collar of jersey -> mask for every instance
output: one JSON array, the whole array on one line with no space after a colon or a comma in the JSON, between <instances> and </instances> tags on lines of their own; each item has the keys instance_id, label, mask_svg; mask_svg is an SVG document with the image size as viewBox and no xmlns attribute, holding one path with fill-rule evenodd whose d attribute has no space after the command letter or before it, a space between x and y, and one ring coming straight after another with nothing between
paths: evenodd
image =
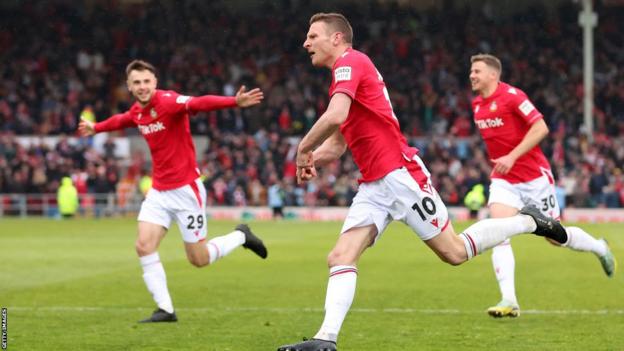
<instances>
[{"instance_id":1,"label":"collar of jersey","mask_svg":"<svg viewBox=\"0 0 624 351\"><path fill-rule=\"evenodd\" d=\"M150 100L146 106L142 108L140 104L137 100L134 105L138 109L137 111L141 112L145 111L149 111L150 108L154 107L159 98L157 97L159 96L161 91L157 89L156 89Z\"/></svg>"},{"instance_id":2,"label":"collar of jersey","mask_svg":"<svg viewBox=\"0 0 624 351\"><path fill-rule=\"evenodd\" d=\"M506 88L508 88L507 84L501 81L498 85L496 89L493 94L486 98L482 98L482 100L485 104L486 103L492 100L500 95L502 91Z\"/></svg>"}]
</instances>

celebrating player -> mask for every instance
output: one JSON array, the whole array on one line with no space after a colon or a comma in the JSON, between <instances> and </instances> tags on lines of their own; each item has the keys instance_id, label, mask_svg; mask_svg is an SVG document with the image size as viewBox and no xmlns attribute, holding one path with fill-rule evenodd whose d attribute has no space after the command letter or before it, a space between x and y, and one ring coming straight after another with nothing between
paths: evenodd
<instances>
[{"instance_id":1,"label":"celebrating player","mask_svg":"<svg viewBox=\"0 0 624 351\"><path fill-rule=\"evenodd\" d=\"M319 13L311 17L309 30L303 46L310 56L313 65L332 69L332 81L329 91L331 98L327 109L299 144L297 158L297 177L299 182L310 180L317 175L316 168L339 158L348 146L362 175L358 192L354 199L336 244L328 256L329 274L326 296L324 321L315 337L297 344L280 346L277 351L308 351L335 350L338 333L354 298L358 270L355 266L363 252L377 240L392 220L400 220L406 224L444 261L453 265L460 264L516 234L532 232L563 243L567 241L566 232L557 221L544 216L534 207L524 207L519 215L502 219L488 219L476 223L457 236L450 222L447 210L436 190L432 187L429 172L417 154L418 150L408 146L393 112L388 92L381 76L367 55L352 48L352 29L344 15L333 13Z\"/></svg>"},{"instance_id":2,"label":"celebrating player","mask_svg":"<svg viewBox=\"0 0 624 351\"><path fill-rule=\"evenodd\" d=\"M206 95L195 97L180 95L173 91L158 90L155 67L145 61L134 60L126 68L128 89L136 100L129 110L98 123L82 120L79 125L79 132L84 136L136 126L149 145L153 160L153 185L142 204L138 219L138 235L135 246L143 269L143 278L158 307L151 316L140 322L175 322L177 319L167 285L165 272L157 250L169 227L172 219L176 221L182 234L188 261L198 267L206 266L225 256L241 245L263 258L267 258L267 251L262 241L253 234L247 225L238 225L234 231L226 235L214 238L206 243L206 191L199 177L194 145L190 133L189 116L196 112L235 107L249 107L260 103L264 95L258 88L248 91L242 86L234 97Z\"/></svg>"},{"instance_id":3,"label":"celebrating player","mask_svg":"<svg viewBox=\"0 0 624 351\"><path fill-rule=\"evenodd\" d=\"M480 54L471 57L470 81L473 91L479 95L472 102L475 122L484 140L493 165L488 206L492 218L515 216L521 208L531 204L539 208L544 215L558 219L560 215L560 210L555 194L554 180L549 163L538 144L548 133L548 128L541 113L534 106L523 91L500 81L502 66L499 59L490 54ZM492 250L492 261L503 299L495 306L488 308L488 314L495 317L517 317L520 311L515 292L514 279L515 261L509 238ZM615 272L615 260L604 239L596 239L578 227L565 227L569 239L561 246L580 251L593 252L598 257L607 276L612 277Z\"/></svg>"}]
</instances>

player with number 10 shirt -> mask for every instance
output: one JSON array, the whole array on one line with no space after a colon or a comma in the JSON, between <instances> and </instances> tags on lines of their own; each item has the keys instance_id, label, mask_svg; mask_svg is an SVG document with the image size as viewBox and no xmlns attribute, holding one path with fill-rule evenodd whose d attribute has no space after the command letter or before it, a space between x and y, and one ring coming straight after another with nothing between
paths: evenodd
<instances>
[{"instance_id":1,"label":"player with number 10 shirt","mask_svg":"<svg viewBox=\"0 0 624 351\"><path fill-rule=\"evenodd\" d=\"M546 219L539 213L529 212L505 219L485 220L474 224L458 236L450 223L446 207L431 183L430 174L418 155L418 150L409 146L400 129L398 121L393 111L388 92L381 75L367 55L352 48L353 31L348 21L341 13L319 13L310 18L310 26L303 46L309 55L313 65L331 69L332 81L329 91L330 99L328 107L300 142L296 158L298 183L308 181L317 176L316 168L337 160L349 148L362 175L357 193L351 205L337 242L328 257L329 275L326 296L324 321L316 335L311 339L298 343L279 347L277 351L331 351L337 349L338 334L354 297L358 270L356 265L364 251L375 243L392 220L404 221L444 262L458 265L512 236L520 233L533 232L561 241L566 240L559 224Z\"/></svg>"}]
</instances>

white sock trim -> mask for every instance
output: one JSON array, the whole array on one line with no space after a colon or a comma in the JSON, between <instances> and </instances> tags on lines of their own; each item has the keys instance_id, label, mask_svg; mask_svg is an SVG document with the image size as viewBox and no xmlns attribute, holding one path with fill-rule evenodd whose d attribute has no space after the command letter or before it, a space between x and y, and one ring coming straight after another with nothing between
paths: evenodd
<instances>
[{"instance_id":1,"label":"white sock trim","mask_svg":"<svg viewBox=\"0 0 624 351\"><path fill-rule=\"evenodd\" d=\"M476 246L473 239L471 238L469 234L464 232L464 233L459 234L459 235L462 239L464 242L468 260L472 258L478 254L476 251Z\"/></svg>"},{"instance_id":2,"label":"white sock trim","mask_svg":"<svg viewBox=\"0 0 624 351\"><path fill-rule=\"evenodd\" d=\"M206 245L207 249L209 253L209 260L210 264L214 263L215 261L219 259L221 255L218 247L216 244L209 241Z\"/></svg>"},{"instance_id":3,"label":"white sock trim","mask_svg":"<svg viewBox=\"0 0 624 351\"><path fill-rule=\"evenodd\" d=\"M141 265L144 267L152 264L160 262L160 260L158 252L154 252L154 253L144 256L139 257Z\"/></svg>"},{"instance_id":4,"label":"white sock trim","mask_svg":"<svg viewBox=\"0 0 624 351\"><path fill-rule=\"evenodd\" d=\"M206 246L208 250L211 264L220 259L226 256L234 250L245 243L245 237L244 233L238 230L236 230L228 234L222 236L216 237L207 242Z\"/></svg>"}]
</instances>

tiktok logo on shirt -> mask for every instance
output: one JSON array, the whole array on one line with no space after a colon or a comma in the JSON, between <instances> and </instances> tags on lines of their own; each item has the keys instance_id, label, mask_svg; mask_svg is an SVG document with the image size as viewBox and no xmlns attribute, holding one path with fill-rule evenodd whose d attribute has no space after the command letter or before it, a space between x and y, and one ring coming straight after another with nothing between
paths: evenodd
<instances>
[{"instance_id":1,"label":"tiktok logo on shirt","mask_svg":"<svg viewBox=\"0 0 624 351\"><path fill-rule=\"evenodd\" d=\"M163 123L159 121L158 122L149 124L150 125L139 125L138 128L140 132L144 135L148 135L157 132L161 131L166 129Z\"/></svg>"},{"instance_id":2,"label":"tiktok logo on shirt","mask_svg":"<svg viewBox=\"0 0 624 351\"><path fill-rule=\"evenodd\" d=\"M487 118L489 119L480 120L476 120L476 123L479 129L486 129L491 128L502 127L504 124L503 120L499 117L497 117L493 119Z\"/></svg>"}]
</instances>

